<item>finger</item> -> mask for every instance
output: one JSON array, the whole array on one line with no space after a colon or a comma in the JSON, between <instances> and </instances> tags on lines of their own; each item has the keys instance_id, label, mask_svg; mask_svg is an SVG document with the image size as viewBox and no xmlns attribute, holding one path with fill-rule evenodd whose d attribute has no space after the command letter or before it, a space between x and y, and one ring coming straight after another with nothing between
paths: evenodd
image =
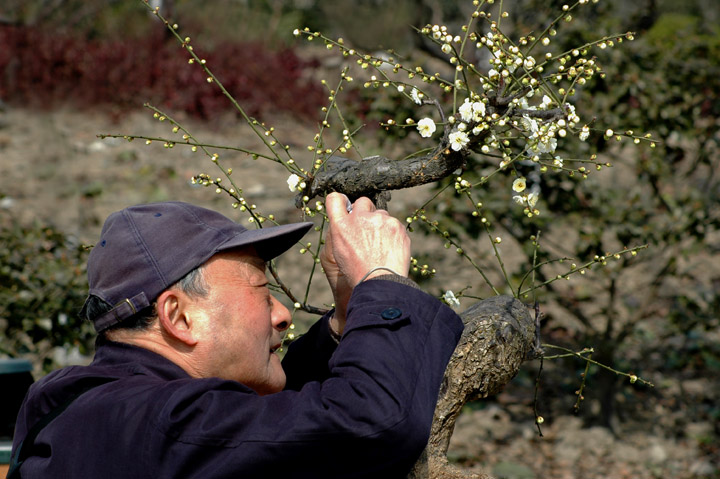
<instances>
[{"instance_id":1,"label":"finger","mask_svg":"<svg viewBox=\"0 0 720 479\"><path fill-rule=\"evenodd\" d=\"M344 194L333 192L326 197L325 205L329 220L331 224L340 220L348 215L348 212L346 206L348 198Z\"/></svg>"},{"instance_id":2,"label":"finger","mask_svg":"<svg viewBox=\"0 0 720 479\"><path fill-rule=\"evenodd\" d=\"M376 210L376 207L370 199L366 197L359 197L353 205L353 211L372 212Z\"/></svg>"},{"instance_id":3,"label":"finger","mask_svg":"<svg viewBox=\"0 0 720 479\"><path fill-rule=\"evenodd\" d=\"M328 234L325 235L324 240L324 246L321 252L327 251L331 253L332 251L332 236L328 230Z\"/></svg>"}]
</instances>

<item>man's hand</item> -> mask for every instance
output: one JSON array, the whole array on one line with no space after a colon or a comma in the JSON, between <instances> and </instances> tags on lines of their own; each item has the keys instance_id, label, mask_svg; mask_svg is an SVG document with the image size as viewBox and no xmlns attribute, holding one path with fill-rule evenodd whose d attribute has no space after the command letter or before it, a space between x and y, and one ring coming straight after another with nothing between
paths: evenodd
<instances>
[{"instance_id":1,"label":"man's hand","mask_svg":"<svg viewBox=\"0 0 720 479\"><path fill-rule=\"evenodd\" d=\"M330 227L325 239L325 246L319 255L334 296L336 309L332 327L340 333L344 330L346 309L353 289L370 270L379 267L389 268L400 275L407 276L410 262L410 239L403 224L383 210L377 210L368 198L360 198L354 203L352 213L347 211L347 197L338 193L332 193L326 197L326 210L328 214ZM369 278L389 273L385 270L380 270L370 274Z\"/></svg>"}]
</instances>

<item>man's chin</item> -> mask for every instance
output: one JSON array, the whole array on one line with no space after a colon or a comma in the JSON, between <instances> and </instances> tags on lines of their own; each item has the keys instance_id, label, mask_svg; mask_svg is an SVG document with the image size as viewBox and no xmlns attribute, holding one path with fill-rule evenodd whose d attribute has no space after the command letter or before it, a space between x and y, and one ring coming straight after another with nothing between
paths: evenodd
<instances>
[{"instance_id":1,"label":"man's chin","mask_svg":"<svg viewBox=\"0 0 720 479\"><path fill-rule=\"evenodd\" d=\"M256 392L260 395L267 395L276 393L281 391L284 389L286 382L286 377L283 370L281 370L280 374L271 381L254 388Z\"/></svg>"}]
</instances>

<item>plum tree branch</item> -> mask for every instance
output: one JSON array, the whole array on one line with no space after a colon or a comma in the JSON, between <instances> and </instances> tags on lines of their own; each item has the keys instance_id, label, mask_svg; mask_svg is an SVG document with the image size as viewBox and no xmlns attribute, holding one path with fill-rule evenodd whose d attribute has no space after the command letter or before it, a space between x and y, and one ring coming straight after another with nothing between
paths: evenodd
<instances>
[{"instance_id":1,"label":"plum tree branch","mask_svg":"<svg viewBox=\"0 0 720 479\"><path fill-rule=\"evenodd\" d=\"M296 206L300 208L303 202L318 196L324 196L334 191L345 193L352 201L363 196L382 201L379 207L386 207L387 195L384 199L380 194L387 191L414 187L438 181L449 176L465 166L466 160L476 146L482 144L489 133L485 131L477 135L470 135L470 141L466 146L458 151L451 148L449 137L452 130L446 121L444 131L436 147L425 155L396 160L381 156L370 156L359 161L338 156L331 156L317 172L306 181L307 187L296 196ZM488 114L496 113L501 117L519 118L524 116L549 121L568 116L562 107L549 110L513 109L509 104L517 95L502 97L495 95L490 97ZM455 114L456 121L460 121L460 116ZM473 128L472 123L467 129Z\"/></svg>"}]
</instances>

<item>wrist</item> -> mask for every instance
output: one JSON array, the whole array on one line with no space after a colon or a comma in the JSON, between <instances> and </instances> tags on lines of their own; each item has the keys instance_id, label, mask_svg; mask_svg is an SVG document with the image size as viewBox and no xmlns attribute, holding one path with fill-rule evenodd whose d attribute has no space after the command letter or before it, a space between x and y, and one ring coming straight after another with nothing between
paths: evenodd
<instances>
[{"instance_id":1,"label":"wrist","mask_svg":"<svg viewBox=\"0 0 720 479\"><path fill-rule=\"evenodd\" d=\"M373 268L364 275L360 280L358 284L366 280L374 278L380 276L391 274L397 276L403 276L390 268L382 266Z\"/></svg>"},{"instance_id":2,"label":"wrist","mask_svg":"<svg viewBox=\"0 0 720 479\"><path fill-rule=\"evenodd\" d=\"M421 289L420 286L411 279L405 276L387 273L383 273L376 276L369 277L367 281L376 280L382 280L391 281L406 285L416 289Z\"/></svg>"}]
</instances>

